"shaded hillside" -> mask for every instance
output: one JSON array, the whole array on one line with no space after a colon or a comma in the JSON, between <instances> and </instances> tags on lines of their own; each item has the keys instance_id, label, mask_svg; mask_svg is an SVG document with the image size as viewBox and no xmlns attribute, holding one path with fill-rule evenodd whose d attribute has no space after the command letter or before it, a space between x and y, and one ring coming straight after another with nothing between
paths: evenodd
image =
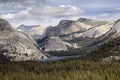
<instances>
[{"instance_id":1,"label":"shaded hillside","mask_svg":"<svg viewBox=\"0 0 120 80\"><path fill-rule=\"evenodd\" d=\"M89 57L95 59L103 58L113 56L120 56L120 37L118 38L117 38L110 40L107 42L101 45L97 48L97 50L91 52L91 54L89 54L86 58L88 57L89 59Z\"/></svg>"}]
</instances>

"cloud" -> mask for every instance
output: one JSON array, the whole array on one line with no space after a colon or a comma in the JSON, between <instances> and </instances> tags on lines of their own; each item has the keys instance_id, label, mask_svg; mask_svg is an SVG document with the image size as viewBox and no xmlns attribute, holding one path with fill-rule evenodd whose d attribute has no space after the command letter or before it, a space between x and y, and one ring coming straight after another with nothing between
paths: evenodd
<instances>
[{"instance_id":1,"label":"cloud","mask_svg":"<svg viewBox=\"0 0 120 80\"><path fill-rule=\"evenodd\" d=\"M30 20L33 21L37 21L39 22L48 20L53 19L69 18L75 16L81 15L84 11L81 9L74 6L68 5L61 5L56 7L54 6L48 6L40 7L28 8L25 10L23 10L19 12L14 14L15 13L11 13L5 14L0 15L1 18L6 19L9 21L14 22L16 21L17 22Z\"/></svg>"},{"instance_id":2,"label":"cloud","mask_svg":"<svg viewBox=\"0 0 120 80\"><path fill-rule=\"evenodd\" d=\"M44 24L42 23L49 24L54 24L62 19L72 19L79 18L83 16L85 16L89 18L102 19L118 19L120 14L120 6L119 4L120 0L115 0L117 1L111 0L99 0L101 1L95 0L90 0L92 1L86 0L0 0L0 17L6 19L13 24L18 25L26 23L29 24ZM114 5L113 3L114 1Z\"/></svg>"},{"instance_id":3,"label":"cloud","mask_svg":"<svg viewBox=\"0 0 120 80\"><path fill-rule=\"evenodd\" d=\"M103 13L98 16L100 17L107 17L111 15L108 13Z\"/></svg>"},{"instance_id":4,"label":"cloud","mask_svg":"<svg viewBox=\"0 0 120 80\"><path fill-rule=\"evenodd\" d=\"M119 10L120 12L120 7L118 7L113 10Z\"/></svg>"},{"instance_id":5,"label":"cloud","mask_svg":"<svg viewBox=\"0 0 120 80\"><path fill-rule=\"evenodd\" d=\"M29 3L33 3L31 4L39 2L39 3L43 3L47 0L0 0L0 3L21 3L19 4L23 3L22 4L26 3L24 4Z\"/></svg>"},{"instance_id":6,"label":"cloud","mask_svg":"<svg viewBox=\"0 0 120 80\"><path fill-rule=\"evenodd\" d=\"M21 10L25 10L25 9L33 7L31 8L39 6L45 6L47 2L45 1L47 0L0 0L0 11L1 9L0 14L14 13L17 13L21 11Z\"/></svg>"},{"instance_id":7,"label":"cloud","mask_svg":"<svg viewBox=\"0 0 120 80\"><path fill-rule=\"evenodd\" d=\"M90 15L84 17L89 18L90 18L98 20L115 20L120 19L120 13L103 13L95 15L88 16Z\"/></svg>"},{"instance_id":8,"label":"cloud","mask_svg":"<svg viewBox=\"0 0 120 80\"><path fill-rule=\"evenodd\" d=\"M13 8L15 4L16 6L19 5L27 8L28 7L41 6L45 5L47 2L47 0L0 0L0 4L3 4L3 6L7 6L5 5L9 6L13 6Z\"/></svg>"},{"instance_id":9,"label":"cloud","mask_svg":"<svg viewBox=\"0 0 120 80\"><path fill-rule=\"evenodd\" d=\"M25 18L25 16L26 18L28 14L29 16L28 10L29 12L29 7L27 10L23 10L16 14L13 13L3 14L0 16L1 18L9 20L18 20L16 19L20 20Z\"/></svg>"},{"instance_id":10,"label":"cloud","mask_svg":"<svg viewBox=\"0 0 120 80\"><path fill-rule=\"evenodd\" d=\"M25 10L20 11L19 13L15 14L10 13L1 15L1 18L13 20L11 19L15 19L20 20L24 18L25 19L34 19L35 18L36 19L36 17L39 17L37 19L38 19L42 20L40 19L46 19L52 17L52 18L65 17L65 16L68 17L79 15L84 12L83 10L74 6L68 5L64 6L66 5L61 5L57 7L52 6L38 7L33 8L29 8Z\"/></svg>"},{"instance_id":11,"label":"cloud","mask_svg":"<svg viewBox=\"0 0 120 80\"><path fill-rule=\"evenodd\" d=\"M30 14L43 16L46 17L44 16L49 17L57 17L55 18L59 17L68 16L74 16L72 15L76 16L74 15L79 15L84 12L83 10L74 6L68 5L61 5L57 7L51 6L40 7L34 8L28 12L32 13Z\"/></svg>"}]
</instances>

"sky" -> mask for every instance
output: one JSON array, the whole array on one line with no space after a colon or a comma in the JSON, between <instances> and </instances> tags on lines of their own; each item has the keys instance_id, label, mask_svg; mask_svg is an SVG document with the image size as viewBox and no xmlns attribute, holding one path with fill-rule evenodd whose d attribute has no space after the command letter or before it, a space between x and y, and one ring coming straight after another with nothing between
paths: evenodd
<instances>
[{"instance_id":1,"label":"sky","mask_svg":"<svg viewBox=\"0 0 120 80\"><path fill-rule=\"evenodd\" d=\"M22 24L29 25L41 25L45 26L54 25L58 24L60 20L65 19L76 20L82 17L94 19L107 20L116 20L120 18L120 0L0 0L0 18L2 18L8 20L13 27L17 27Z\"/></svg>"}]
</instances>

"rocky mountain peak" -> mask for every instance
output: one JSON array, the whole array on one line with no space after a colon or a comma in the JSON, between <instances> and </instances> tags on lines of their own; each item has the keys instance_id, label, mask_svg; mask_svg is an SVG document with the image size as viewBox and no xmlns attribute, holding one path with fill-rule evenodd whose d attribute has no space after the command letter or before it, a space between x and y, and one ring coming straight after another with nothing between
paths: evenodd
<instances>
[{"instance_id":1,"label":"rocky mountain peak","mask_svg":"<svg viewBox=\"0 0 120 80\"><path fill-rule=\"evenodd\" d=\"M42 37L43 34L44 36L44 33L47 27L40 25L25 25L24 24L20 25L17 29L17 30L22 31L30 35L35 39L38 39Z\"/></svg>"},{"instance_id":2,"label":"rocky mountain peak","mask_svg":"<svg viewBox=\"0 0 120 80\"><path fill-rule=\"evenodd\" d=\"M64 44L64 40L63 42L58 36L53 36L49 37L49 38L43 48L44 51L66 51L67 49L66 45Z\"/></svg>"},{"instance_id":3,"label":"rocky mountain peak","mask_svg":"<svg viewBox=\"0 0 120 80\"><path fill-rule=\"evenodd\" d=\"M73 22L73 20L61 20L58 25L61 26L65 24L68 24Z\"/></svg>"},{"instance_id":4,"label":"rocky mountain peak","mask_svg":"<svg viewBox=\"0 0 120 80\"><path fill-rule=\"evenodd\" d=\"M4 19L0 19L0 31L13 31L14 30L10 24L5 20Z\"/></svg>"},{"instance_id":5,"label":"rocky mountain peak","mask_svg":"<svg viewBox=\"0 0 120 80\"><path fill-rule=\"evenodd\" d=\"M76 21L82 22L86 22L87 21L88 22L92 20L90 19L84 18L80 18Z\"/></svg>"},{"instance_id":6,"label":"rocky mountain peak","mask_svg":"<svg viewBox=\"0 0 120 80\"><path fill-rule=\"evenodd\" d=\"M22 24L16 29L20 30L25 31L25 32L29 30L34 27L39 27L41 25L28 25Z\"/></svg>"}]
</instances>

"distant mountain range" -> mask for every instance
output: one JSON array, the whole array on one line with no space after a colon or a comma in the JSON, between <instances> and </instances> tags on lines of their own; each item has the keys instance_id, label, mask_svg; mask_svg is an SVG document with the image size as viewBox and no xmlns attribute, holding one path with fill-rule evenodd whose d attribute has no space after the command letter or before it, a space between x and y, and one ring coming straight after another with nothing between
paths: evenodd
<instances>
[{"instance_id":1,"label":"distant mountain range","mask_svg":"<svg viewBox=\"0 0 120 80\"><path fill-rule=\"evenodd\" d=\"M38 34L36 35L40 35L36 38L34 37L32 37L36 40L37 39L37 41L41 49L48 52L51 51L67 51L69 47L70 48L79 48L84 46L82 45L86 46L85 45L84 43L89 42L90 39L95 39L103 35L112 28L112 27L115 22L113 21L104 21L94 20L85 18L81 18L75 21L71 20L61 20L58 25L54 26L52 26L45 28L45 27L42 29L41 30L42 26L38 30L37 27L31 26L27 26L23 25L18 27L18 29L28 33L32 35L32 36ZM42 34L40 33L32 33L34 32L33 27L36 31L37 32L42 32ZM40 27L39 25L38 27Z\"/></svg>"},{"instance_id":2,"label":"distant mountain range","mask_svg":"<svg viewBox=\"0 0 120 80\"><path fill-rule=\"evenodd\" d=\"M114 21L106 21L94 20L85 18L81 18L75 21L71 20L61 20L58 25L54 26L45 27L38 25L20 25L15 31L9 24L9 27L5 27L7 26L5 25L10 23L3 23L5 21L1 19L1 26L4 24L4 26L2 27L0 27L1 29L1 37L2 39L0 39L1 51L2 55L0 56L4 56L10 58L9 60L13 60L17 61L22 60L35 60L39 59L46 58L48 54L54 56L61 56L84 55L89 55L89 56L93 55L99 57L102 55L102 57L118 56L119 58L119 50L120 24L120 20ZM5 47L6 43L8 43L9 46ZM2 37L3 35L5 37L3 38ZM6 35L9 34L9 36ZM33 36L34 40L32 38ZM104 54L105 52L105 56ZM34 58L33 56L34 54Z\"/></svg>"},{"instance_id":3,"label":"distant mountain range","mask_svg":"<svg viewBox=\"0 0 120 80\"><path fill-rule=\"evenodd\" d=\"M93 41L102 36L110 30L113 26L115 22L113 21L104 21L94 20L83 18L81 18L75 21L68 20L64 20L60 21L61 22L57 25L53 27L48 27L46 31L43 36L44 36L43 39L38 39L37 41L40 47L44 49L44 51L47 51L48 53L48 49L50 51L66 51L64 50L68 51L72 49L81 49L86 46L90 45L92 42ZM51 44L49 40L52 39L49 37L54 37L54 40L55 44L54 42L51 47L50 44ZM56 47L56 45L61 45L61 47ZM60 41L61 39L61 43L55 41ZM59 40L55 40L56 39L58 39L59 37ZM63 46L64 48L64 49L62 48ZM66 49L65 47L66 45ZM55 38L56 37L58 38Z\"/></svg>"}]
</instances>

